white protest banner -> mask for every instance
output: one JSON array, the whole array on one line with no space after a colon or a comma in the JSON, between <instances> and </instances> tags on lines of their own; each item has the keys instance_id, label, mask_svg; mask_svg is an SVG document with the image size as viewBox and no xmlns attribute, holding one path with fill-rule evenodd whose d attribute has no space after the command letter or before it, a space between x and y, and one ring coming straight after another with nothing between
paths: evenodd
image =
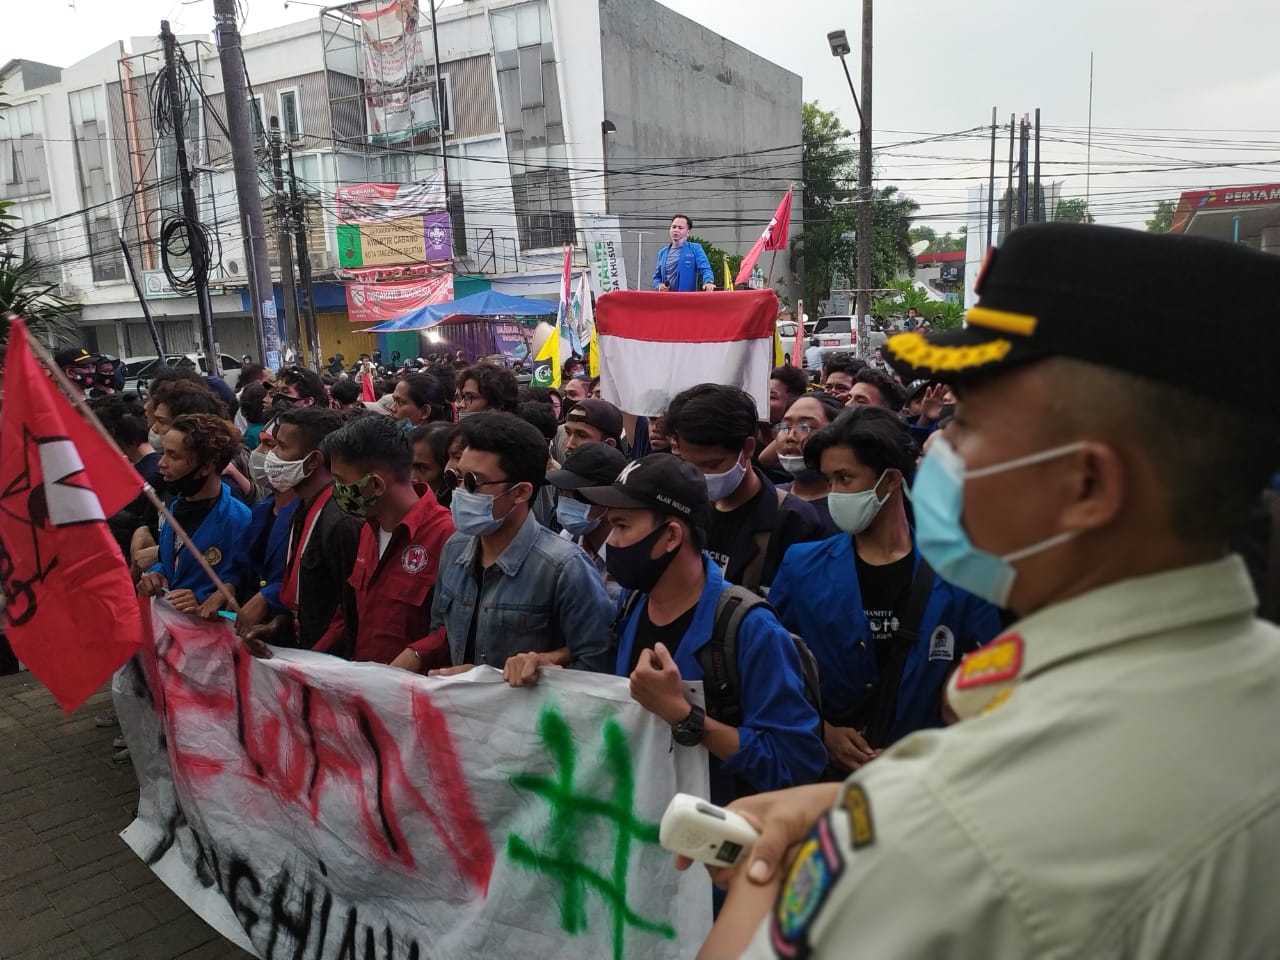
<instances>
[{"instance_id":1,"label":"white protest banner","mask_svg":"<svg viewBox=\"0 0 1280 960\"><path fill-rule=\"evenodd\" d=\"M271 661L248 656L226 624L201 622L154 603L155 638L113 683L116 707L141 785L137 817L122 837L185 902L225 936L263 958L415 960L461 957L673 958L690 956L710 928L710 885L703 870L677 873L657 841L657 822L676 791L707 795L707 751L673 748L669 728L630 700L626 679L548 669L535 687L512 689L489 667L448 679L420 677L379 665L352 663L305 651L279 651Z\"/></svg>"},{"instance_id":2,"label":"white protest banner","mask_svg":"<svg viewBox=\"0 0 1280 960\"><path fill-rule=\"evenodd\" d=\"M585 214L584 219L584 237L592 267L591 278L592 287L597 296L617 290L627 289L626 273L622 250L622 239L618 216Z\"/></svg>"}]
</instances>

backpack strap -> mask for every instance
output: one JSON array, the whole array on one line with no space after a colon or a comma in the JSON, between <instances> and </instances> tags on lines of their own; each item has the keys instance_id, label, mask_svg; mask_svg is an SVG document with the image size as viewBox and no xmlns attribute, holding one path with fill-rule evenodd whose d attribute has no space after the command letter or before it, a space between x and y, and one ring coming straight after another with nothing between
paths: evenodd
<instances>
[{"instance_id":1,"label":"backpack strap","mask_svg":"<svg viewBox=\"0 0 1280 960\"><path fill-rule=\"evenodd\" d=\"M707 716L734 727L741 725L740 678L737 656L737 636L743 618L756 606L767 602L741 586L728 586L717 599L711 636L708 643L697 652L704 676L704 692Z\"/></svg>"},{"instance_id":2,"label":"backpack strap","mask_svg":"<svg viewBox=\"0 0 1280 960\"><path fill-rule=\"evenodd\" d=\"M921 556L914 576L906 606L890 646L889 662L881 665L878 679L879 689L867 734L868 743L877 748L886 743L895 718L898 690L906 660L918 640L922 622L935 578L935 572Z\"/></svg>"}]
</instances>

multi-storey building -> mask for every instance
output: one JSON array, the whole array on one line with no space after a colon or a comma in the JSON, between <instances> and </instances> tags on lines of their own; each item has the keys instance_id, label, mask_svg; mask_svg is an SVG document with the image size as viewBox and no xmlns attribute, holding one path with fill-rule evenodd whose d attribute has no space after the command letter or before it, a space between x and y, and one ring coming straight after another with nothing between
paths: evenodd
<instances>
[{"instance_id":1,"label":"multi-storey building","mask_svg":"<svg viewBox=\"0 0 1280 960\"><path fill-rule=\"evenodd\" d=\"M352 355L375 344L352 320L346 290L363 266L339 238L342 187L368 183L435 183L445 154L448 186L435 194L448 212L423 226L449 232L446 270L456 296L489 286L524 295L552 295L569 244L578 268L587 268L587 240L609 239L630 287L646 288L672 213L692 216L697 235L731 252L746 252L801 167L801 79L651 0L473 0L442 8L433 38L427 13L410 0L396 5L393 19L359 16L384 5L359 4L352 13L332 9L309 21L243 36L243 51L260 154L268 246L275 261L273 188L265 151L270 117L278 117L301 191L322 350ZM154 37L113 44L66 69L17 60L0 70L7 110L0 117L0 196L14 200L24 228L15 238L57 270L65 295L81 304L80 321L89 347L125 355L153 353L117 240L123 230L168 351L199 349L195 299L174 296L160 268L157 237L162 220L178 209L175 143L154 118L153 85L162 62ZM182 37L182 49L195 82L188 84L187 144L202 221L210 227L215 257L210 283L216 334L224 354L256 353L253 319L245 291L249 263L236 203L217 49L207 39ZM382 340L382 347L416 353L417 340ZM776 278L795 269L786 255ZM408 244L406 261L422 248Z\"/></svg>"}]
</instances>

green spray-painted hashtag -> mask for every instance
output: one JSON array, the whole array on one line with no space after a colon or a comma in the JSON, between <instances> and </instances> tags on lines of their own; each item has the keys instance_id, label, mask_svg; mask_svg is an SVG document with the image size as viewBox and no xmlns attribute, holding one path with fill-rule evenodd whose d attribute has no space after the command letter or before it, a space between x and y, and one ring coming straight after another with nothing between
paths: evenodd
<instances>
[{"instance_id":1,"label":"green spray-painted hashtag","mask_svg":"<svg viewBox=\"0 0 1280 960\"><path fill-rule=\"evenodd\" d=\"M658 824L638 820L634 813L634 776L625 733L616 721L610 718L604 726L605 763L614 780L613 798L607 799L575 792L574 778L578 754L570 728L559 711L548 705L539 717L538 732L557 765L555 779L535 774L519 774L512 779L514 787L542 796L551 808L547 849L540 851L515 834L508 835L507 854L514 862L548 875L561 883L560 910L561 927L568 934L578 934L587 929L586 902L588 887L602 897L609 911L614 960L621 960L627 926L673 939L676 935L673 926L638 916L628 904L627 875L633 843L658 844ZM611 874L607 876L583 862L579 845L583 837L582 820L586 817L602 817L612 822L616 831Z\"/></svg>"}]
</instances>

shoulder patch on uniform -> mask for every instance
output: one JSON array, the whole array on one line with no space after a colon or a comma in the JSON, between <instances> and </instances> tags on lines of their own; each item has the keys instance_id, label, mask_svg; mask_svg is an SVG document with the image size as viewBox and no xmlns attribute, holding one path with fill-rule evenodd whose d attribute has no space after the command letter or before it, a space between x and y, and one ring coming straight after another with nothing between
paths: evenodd
<instances>
[{"instance_id":1,"label":"shoulder patch on uniform","mask_svg":"<svg viewBox=\"0 0 1280 960\"><path fill-rule=\"evenodd\" d=\"M930 636L928 655L928 661L941 660L950 661L954 659L955 643L955 636L951 629L945 625L939 625Z\"/></svg>"},{"instance_id":2,"label":"shoulder patch on uniform","mask_svg":"<svg viewBox=\"0 0 1280 960\"><path fill-rule=\"evenodd\" d=\"M1025 642L1019 634L1008 634L965 656L960 664L955 682L956 689L962 690L1010 680L1016 677L1021 670Z\"/></svg>"},{"instance_id":3,"label":"shoulder patch on uniform","mask_svg":"<svg viewBox=\"0 0 1280 960\"><path fill-rule=\"evenodd\" d=\"M212 566L216 566L223 560L223 555L219 548L212 546L204 551L204 559Z\"/></svg>"},{"instance_id":4,"label":"shoulder patch on uniform","mask_svg":"<svg viewBox=\"0 0 1280 960\"><path fill-rule=\"evenodd\" d=\"M411 574L417 574L427 567L429 562L429 556L426 548L420 545L410 545L402 553L401 561L404 571Z\"/></svg>"},{"instance_id":5,"label":"shoulder patch on uniform","mask_svg":"<svg viewBox=\"0 0 1280 960\"><path fill-rule=\"evenodd\" d=\"M875 843L875 834L868 796L860 784L849 784L843 792L841 804L847 815L852 847L857 850Z\"/></svg>"},{"instance_id":6,"label":"shoulder patch on uniform","mask_svg":"<svg viewBox=\"0 0 1280 960\"><path fill-rule=\"evenodd\" d=\"M807 939L808 930L841 875L844 865L829 824L829 814L820 819L801 846L788 871L773 912L771 927L771 944L778 955L789 960L800 960L809 954L810 948Z\"/></svg>"}]
</instances>

